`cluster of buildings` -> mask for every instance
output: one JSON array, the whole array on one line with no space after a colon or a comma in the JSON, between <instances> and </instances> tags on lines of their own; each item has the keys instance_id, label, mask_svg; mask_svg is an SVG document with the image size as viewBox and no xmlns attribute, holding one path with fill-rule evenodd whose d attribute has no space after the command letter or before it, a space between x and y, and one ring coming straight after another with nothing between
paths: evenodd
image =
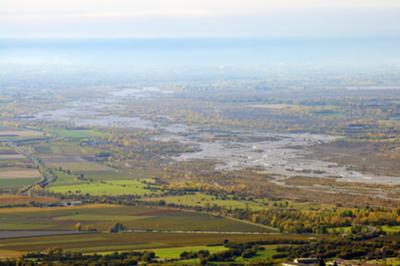
<instances>
[{"instance_id":1,"label":"cluster of buildings","mask_svg":"<svg viewBox=\"0 0 400 266\"><path fill-rule=\"evenodd\" d=\"M291 262L285 262L280 265L285 266L319 266L323 265L330 266L373 266L377 264L374 264L368 263L357 260L350 260L336 259L325 263L324 261L317 258L299 258L295 259Z\"/></svg>"},{"instance_id":2,"label":"cluster of buildings","mask_svg":"<svg viewBox=\"0 0 400 266\"><path fill-rule=\"evenodd\" d=\"M48 206L50 207L60 207L75 206L79 206L83 204L82 201L66 201L64 202L49 203Z\"/></svg>"}]
</instances>

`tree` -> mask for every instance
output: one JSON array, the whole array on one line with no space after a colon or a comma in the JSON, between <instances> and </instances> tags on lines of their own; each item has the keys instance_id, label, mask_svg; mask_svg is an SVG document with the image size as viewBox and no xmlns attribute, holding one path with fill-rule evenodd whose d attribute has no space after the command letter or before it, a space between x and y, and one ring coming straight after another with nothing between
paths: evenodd
<instances>
[{"instance_id":1,"label":"tree","mask_svg":"<svg viewBox=\"0 0 400 266\"><path fill-rule=\"evenodd\" d=\"M122 224L117 222L117 223L114 224L109 230L109 232L114 233L116 233L121 232L126 230L126 227Z\"/></svg>"},{"instance_id":2,"label":"tree","mask_svg":"<svg viewBox=\"0 0 400 266\"><path fill-rule=\"evenodd\" d=\"M180 255L181 258L184 259L188 259L189 257L189 252L185 251L183 251Z\"/></svg>"},{"instance_id":3,"label":"tree","mask_svg":"<svg viewBox=\"0 0 400 266\"><path fill-rule=\"evenodd\" d=\"M148 262L152 262L155 257L155 253L152 251L146 251L141 258L144 261Z\"/></svg>"},{"instance_id":4,"label":"tree","mask_svg":"<svg viewBox=\"0 0 400 266\"><path fill-rule=\"evenodd\" d=\"M75 226L75 228L77 231L81 231L82 229L82 224L78 222Z\"/></svg>"}]
</instances>

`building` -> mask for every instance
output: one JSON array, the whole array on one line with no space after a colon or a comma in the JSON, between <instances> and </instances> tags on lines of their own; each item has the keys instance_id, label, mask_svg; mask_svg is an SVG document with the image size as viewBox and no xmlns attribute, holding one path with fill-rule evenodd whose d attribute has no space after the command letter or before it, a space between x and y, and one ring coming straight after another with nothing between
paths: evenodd
<instances>
[{"instance_id":1,"label":"building","mask_svg":"<svg viewBox=\"0 0 400 266\"><path fill-rule=\"evenodd\" d=\"M319 265L319 260L316 258L298 258L294 260L292 261L294 262L286 262L282 263L282 266L301 266L306 265L308 266Z\"/></svg>"}]
</instances>

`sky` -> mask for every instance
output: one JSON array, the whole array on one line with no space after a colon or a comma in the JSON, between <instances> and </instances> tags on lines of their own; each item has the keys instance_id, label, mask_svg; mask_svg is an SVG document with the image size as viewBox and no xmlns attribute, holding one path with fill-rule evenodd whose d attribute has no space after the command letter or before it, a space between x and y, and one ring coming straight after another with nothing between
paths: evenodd
<instances>
[{"instance_id":1,"label":"sky","mask_svg":"<svg viewBox=\"0 0 400 266\"><path fill-rule=\"evenodd\" d=\"M231 37L282 38L291 37L322 38L327 37L332 38L365 37L371 38L380 37L400 37L400 0L395 0L145 0L0 0L0 38L48 38L97 37L104 38L149 37L153 38L168 37L174 38L199 37Z\"/></svg>"}]
</instances>

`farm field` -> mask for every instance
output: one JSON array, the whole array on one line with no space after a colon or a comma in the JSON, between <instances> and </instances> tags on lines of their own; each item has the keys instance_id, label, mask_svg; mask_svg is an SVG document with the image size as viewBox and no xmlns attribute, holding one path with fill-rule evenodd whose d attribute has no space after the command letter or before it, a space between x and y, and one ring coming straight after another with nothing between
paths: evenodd
<instances>
[{"instance_id":1,"label":"farm field","mask_svg":"<svg viewBox=\"0 0 400 266\"><path fill-rule=\"evenodd\" d=\"M0 188L7 189L13 188L18 188L33 184L37 182L41 179L41 174L36 169L16 168L1 168L0 171Z\"/></svg>"},{"instance_id":2,"label":"farm field","mask_svg":"<svg viewBox=\"0 0 400 266\"><path fill-rule=\"evenodd\" d=\"M0 249L0 259L15 258L17 258L23 255L25 253L23 252L10 250L6 250Z\"/></svg>"},{"instance_id":3,"label":"farm field","mask_svg":"<svg viewBox=\"0 0 400 266\"><path fill-rule=\"evenodd\" d=\"M188 246L182 247L162 248L152 249L151 251L155 252L156 256L161 259L179 259L181 254L185 251L188 252L197 252L201 250L208 250L211 254L214 253L222 252L228 250L228 248L227 248L222 245L214 245L206 246L208 245L204 245L200 246ZM113 252L105 251L107 252L95 252L98 254L112 254ZM131 250L126 250L127 253ZM123 253L123 250L119 251ZM145 249L141 251L146 251Z\"/></svg>"},{"instance_id":4,"label":"farm field","mask_svg":"<svg viewBox=\"0 0 400 266\"><path fill-rule=\"evenodd\" d=\"M78 184L66 185L57 184L57 182L53 185L48 188L48 191L53 193L68 194L76 194L85 195L87 194L95 196L110 195L108 196L121 195L141 195L157 194L157 192L152 191L147 188L148 184L144 182L150 182L153 180L121 180L105 181L89 182L85 183L81 181L77 180ZM66 177L60 182L69 182L63 180L68 180L68 177Z\"/></svg>"},{"instance_id":5,"label":"farm field","mask_svg":"<svg viewBox=\"0 0 400 266\"><path fill-rule=\"evenodd\" d=\"M163 200L167 203L173 203L177 205L192 206L192 207L197 206L206 207L215 205L229 209L233 209L238 208L244 209L248 208L257 211L262 210L266 208L265 204L256 201L252 201L228 199L219 199L214 196L209 195L202 193L197 193L193 194L177 196L168 196L157 198L149 198L145 200L152 201L156 201Z\"/></svg>"},{"instance_id":6,"label":"farm field","mask_svg":"<svg viewBox=\"0 0 400 266\"><path fill-rule=\"evenodd\" d=\"M76 139L80 139L92 137L103 137L107 136L107 134L103 132L93 129L80 128L77 128L73 129L59 129L55 130L52 132L55 136Z\"/></svg>"},{"instance_id":7,"label":"farm field","mask_svg":"<svg viewBox=\"0 0 400 266\"><path fill-rule=\"evenodd\" d=\"M258 261L262 261L270 258L278 252L276 250L277 246L278 245L265 245L261 246L263 249L264 250L259 250L254 257L250 258L246 258L240 257L235 260L237 262L241 263L245 263L250 264Z\"/></svg>"},{"instance_id":8,"label":"farm field","mask_svg":"<svg viewBox=\"0 0 400 266\"><path fill-rule=\"evenodd\" d=\"M47 203L52 202L56 202L59 200L58 199L50 197L33 197L20 195L8 194L1 194L0 197L0 206L19 205L25 204L29 204L31 202Z\"/></svg>"},{"instance_id":9,"label":"farm field","mask_svg":"<svg viewBox=\"0 0 400 266\"><path fill-rule=\"evenodd\" d=\"M1 179L0 182L0 189L15 189L24 187L30 185L34 184L40 181L40 178L16 178L18 179L12 178L14 179Z\"/></svg>"},{"instance_id":10,"label":"farm field","mask_svg":"<svg viewBox=\"0 0 400 266\"><path fill-rule=\"evenodd\" d=\"M114 169L100 163L92 162L86 160L80 157L75 156L61 157L57 157L52 156L48 157L42 157L46 165L51 168L57 169L55 173L56 175L60 174L59 169L62 169L64 173L72 174L72 175L85 177L87 179L98 181L104 180L127 179L131 179L132 177L131 173L125 170Z\"/></svg>"},{"instance_id":11,"label":"farm field","mask_svg":"<svg viewBox=\"0 0 400 266\"><path fill-rule=\"evenodd\" d=\"M85 253L110 252L116 251L139 250L153 250L168 249L160 252L164 256L176 256L180 248L189 247L194 247L198 248L210 245L222 244L225 239L231 242L244 242L279 239L300 239L305 240L310 238L305 236L281 235L259 235L223 234L173 233L160 233L144 232L142 233L120 233L116 234L110 233L95 233L80 235L79 239L75 235L51 236L8 239L0 239L0 249L8 251L12 254L16 252L22 252L46 250L50 247L54 247L61 248L65 250L78 251ZM216 248L211 246L211 250Z\"/></svg>"},{"instance_id":12,"label":"farm field","mask_svg":"<svg viewBox=\"0 0 400 266\"><path fill-rule=\"evenodd\" d=\"M30 185L34 184L40 181L42 177L41 173L35 168L31 161L22 154L17 152L13 147L7 146L0 146L0 189L7 190L14 190Z\"/></svg>"},{"instance_id":13,"label":"farm field","mask_svg":"<svg viewBox=\"0 0 400 266\"><path fill-rule=\"evenodd\" d=\"M228 250L227 248L221 245L219 246L208 246L205 245L201 246L189 246L185 247L169 248L165 248L155 249L151 251L155 252L156 256L162 259L176 259L180 258L180 253L181 255L184 251L191 252L197 252L201 250L207 250L211 253L216 253Z\"/></svg>"},{"instance_id":14,"label":"farm field","mask_svg":"<svg viewBox=\"0 0 400 266\"><path fill-rule=\"evenodd\" d=\"M30 207L10 208L0 209L0 230L75 230L77 223L81 224L83 229L90 228L102 231L106 231L117 222L122 223L127 229L136 230L186 231L210 231L233 232L268 232L268 230L255 225L202 213L175 210L163 208L132 206L125 206L102 204L90 204L81 206L67 207L44 207L40 208Z\"/></svg>"},{"instance_id":15,"label":"farm field","mask_svg":"<svg viewBox=\"0 0 400 266\"><path fill-rule=\"evenodd\" d=\"M18 166L23 167L27 167L32 166L30 160L24 156L24 155L17 152L12 148L8 146L0 146L0 164L1 168L13 167Z\"/></svg>"},{"instance_id":16,"label":"farm field","mask_svg":"<svg viewBox=\"0 0 400 266\"><path fill-rule=\"evenodd\" d=\"M65 175L59 172L67 173L72 176L83 176L85 180L94 181L100 181L109 180L109 181L129 179L145 179L151 177L159 176L162 173L157 169L142 169L138 168L134 169L118 169L108 166L103 163L96 160L96 154L100 153L103 151L86 146L81 146L79 141L70 140L72 141L57 141L50 144L48 143L35 146L35 151L37 155L47 167L52 168L57 176L64 181L59 182L57 179L52 185L68 184L71 185L74 183L78 184L83 183L75 178L71 178L66 184Z\"/></svg>"},{"instance_id":17,"label":"farm field","mask_svg":"<svg viewBox=\"0 0 400 266\"><path fill-rule=\"evenodd\" d=\"M80 146L80 144L79 140L75 141L71 141L67 142L59 140L57 140L47 143L43 143L35 145L35 150L40 156L43 155L61 155L65 156L70 155L74 156L79 155L91 155L96 153L96 149L89 147L85 146L85 147Z\"/></svg>"},{"instance_id":18,"label":"farm field","mask_svg":"<svg viewBox=\"0 0 400 266\"><path fill-rule=\"evenodd\" d=\"M382 226L381 229L385 232L389 234L393 234L398 233L400 232L400 226Z\"/></svg>"},{"instance_id":19,"label":"farm field","mask_svg":"<svg viewBox=\"0 0 400 266\"><path fill-rule=\"evenodd\" d=\"M61 186L71 185L75 185L79 184L84 183L84 181L79 179L78 178L77 176L71 173L70 174L63 171L53 170L53 174L57 177L55 181L51 183L48 187Z\"/></svg>"},{"instance_id":20,"label":"farm field","mask_svg":"<svg viewBox=\"0 0 400 266\"><path fill-rule=\"evenodd\" d=\"M82 173L90 175L91 173L102 172L108 171L109 173L112 172L118 172L100 163L86 161L76 162L72 162L68 161L69 159L70 158L61 159L64 161L62 162L49 162L46 164L50 167L55 168L60 167L75 173Z\"/></svg>"},{"instance_id":21,"label":"farm field","mask_svg":"<svg viewBox=\"0 0 400 266\"><path fill-rule=\"evenodd\" d=\"M398 258L387 258L385 259L375 260L371 260L367 261L367 263L375 265L387 265L396 266L400 265L400 259Z\"/></svg>"},{"instance_id":22,"label":"farm field","mask_svg":"<svg viewBox=\"0 0 400 266\"><path fill-rule=\"evenodd\" d=\"M351 233L351 231L352 227L350 226L342 226L344 227L339 227L329 228L327 229L328 233L335 233L346 234Z\"/></svg>"},{"instance_id":23,"label":"farm field","mask_svg":"<svg viewBox=\"0 0 400 266\"><path fill-rule=\"evenodd\" d=\"M18 140L30 138L35 138L44 137L44 136L43 132L37 131L36 130L24 129L8 127L0 127L0 140Z\"/></svg>"},{"instance_id":24,"label":"farm field","mask_svg":"<svg viewBox=\"0 0 400 266\"><path fill-rule=\"evenodd\" d=\"M2 168L0 171L0 180L5 179L17 179L32 178L36 178L41 176L41 175L38 170L34 169L25 169L7 168Z\"/></svg>"},{"instance_id":25,"label":"farm field","mask_svg":"<svg viewBox=\"0 0 400 266\"><path fill-rule=\"evenodd\" d=\"M29 185L36 183L41 180L41 173L36 169L34 167L31 161L22 154L19 153L13 148L9 146L0 146L0 189L17 189Z\"/></svg>"},{"instance_id":26,"label":"farm field","mask_svg":"<svg viewBox=\"0 0 400 266\"><path fill-rule=\"evenodd\" d=\"M13 160L13 161L17 159L21 159L26 158L23 155L19 154L0 154L0 160L2 161L9 160Z\"/></svg>"}]
</instances>

